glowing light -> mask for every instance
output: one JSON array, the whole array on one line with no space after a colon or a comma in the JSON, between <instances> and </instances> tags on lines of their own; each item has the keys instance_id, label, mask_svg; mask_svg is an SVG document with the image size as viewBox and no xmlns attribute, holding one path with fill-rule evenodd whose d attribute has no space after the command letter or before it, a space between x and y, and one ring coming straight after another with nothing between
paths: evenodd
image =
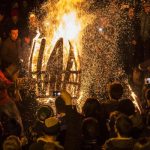
<instances>
[{"instance_id":1,"label":"glowing light","mask_svg":"<svg viewBox=\"0 0 150 150\"><path fill-rule=\"evenodd\" d=\"M62 21L61 21L59 26L55 33L54 38L52 41L52 44L55 44L57 40L61 37L63 37L65 41L71 40L69 41L76 40L77 40L79 35L79 33L81 29L81 27L77 20L77 17L75 12L71 12L70 14L66 14L62 17Z\"/></svg>"},{"instance_id":2,"label":"glowing light","mask_svg":"<svg viewBox=\"0 0 150 150\"><path fill-rule=\"evenodd\" d=\"M140 105L139 100L137 96L133 91L130 85L128 83L128 87L131 93L131 97L132 95L134 105L138 108L139 112L142 113L142 111L143 111L141 106Z\"/></svg>"},{"instance_id":3,"label":"glowing light","mask_svg":"<svg viewBox=\"0 0 150 150\"><path fill-rule=\"evenodd\" d=\"M31 48L33 50L34 49L33 57L32 62L32 68L31 68L33 73L35 71L36 71L37 68L36 68L38 56L40 48L40 43L39 38L41 34L40 33L39 29L36 31L37 33L34 39L33 40Z\"/></svg>"},{"instance_id":4,"label":"glowing light","mask_svg":"<svg viewBox=\"0 0 150 150\"><path fill-rule=\"evenodd\" d=\"M103 28L99 28L99 32L102 32L103 30Z\"/></svg>"}]
</instances>

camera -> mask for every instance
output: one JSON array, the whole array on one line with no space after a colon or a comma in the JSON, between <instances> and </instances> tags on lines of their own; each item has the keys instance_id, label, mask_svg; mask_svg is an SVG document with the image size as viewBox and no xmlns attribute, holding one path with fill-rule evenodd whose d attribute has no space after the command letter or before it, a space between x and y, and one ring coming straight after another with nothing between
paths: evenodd
<instances>
[{"instance_id":1,"label":"camera","mask_svg":"<svg viewBox=\"0 0 150 150\"><path fill-rule=\"evenodd\" d=\"M150 84L150 78L145 78L145 82L146 86L148 84Z\"/></svg>"},{"instance_id":2,"label":"camera","mask_svg":"<svg viewBox=\"0 0 150 150\"><path fill-rule=\"evenodd\" d=\"M61 92L59 91L53 91L53 95L54 97L62 95L61 94Z\"/></svg>"}]
</instances>

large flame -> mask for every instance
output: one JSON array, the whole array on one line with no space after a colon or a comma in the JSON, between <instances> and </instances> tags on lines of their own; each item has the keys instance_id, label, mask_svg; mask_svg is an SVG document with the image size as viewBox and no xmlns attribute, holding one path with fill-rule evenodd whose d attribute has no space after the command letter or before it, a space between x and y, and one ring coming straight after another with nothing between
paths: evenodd
<instances>
[{"instance_id":1,"label":"large flame","mask_svg":"<svg viewBox=\"0 0 150 150\"><path fill-rule=\"evenodd\" d=\"M72 45L74 50L74 54L76 58L76 60L78 60L80 45L80 40L79 42L80 37L81 27L81 23L79 19L78 20L77 15L75 11L72 11L72 12L64 14L60 20L60 23L59 23L57 28L54 31L54 35L51 42L51 47L53 48L55 45L58 39L62 37L63 38L64 46L64 63L65 63L69 54L70 47L69 43L70 41ZM77 61L78 63L79 66L79 61Z\"/></svg>"},{"instance_id":2,"label":"large flame","mask_svg":"<svg viewBox=\"0 0 150 150\"><path fill-rule=\"evenodd\" d=\"M81 3L85 1L86 0L61 0L57 1L50 1L43 7L45 11L47 8L47 15L45 18L44 22L44 26L46 30L46 32L45 32L48 45L49 45L45 51L45 55L46 54L43 64L47 64L47 61L55 45L59 38L63 38L63 43L64 49L63 53L64 53L63 59L64 67L65 70L67 60L68 58L70 47L70 42L73 47L73 51L77 62L78 69L80 69L80 66L79 57L81 53L82 47L81 41L82 37L83 29L86 27L87 23L87 18L83 15L82 15L80 7Z\"/></svg>"},{"instance_id":3,"label":"large flame","mask_svg":"<svg viewBox=\"0 0 150 150\"><path fill-rule=\"evenodd\" d=\"M79 35L79 34L81 30L81 25L78 19L77 20L77 16L76 12L71 12L67 14L65 14L63 15L59 25L55 32L54 33L54 37L52 41L52 45L54 45L59 38L62 37L63 37L63 38L65 42L69 40L70 41L72 41L77 42Z\"/></svg>"}]
</instances>

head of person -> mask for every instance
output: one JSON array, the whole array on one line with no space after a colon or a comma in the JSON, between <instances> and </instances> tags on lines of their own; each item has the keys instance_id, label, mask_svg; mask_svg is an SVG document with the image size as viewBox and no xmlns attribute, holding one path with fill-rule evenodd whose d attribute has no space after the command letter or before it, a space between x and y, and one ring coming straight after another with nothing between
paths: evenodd
<instances>
[{"instance_id":1,"label":"head of person","mask_svg":"<svg viewBox=\"0 0 150 150\"><path fill-rule=\"evenodd\" d=\"M133 103L130 99L123 99L119 101L118 110L119 111L124 114L128 116L130 116L134 114L135 112L135 107Z\"/></svg>"},{"instance_id":2,"label":"head of person","mask_svg":"<svg viewBox=\"0 0 150 150\"><path fill-rule=\"evenodd\" d=\"M18 38L19 34L19 30L17 26L13 26L13 24L10 28L10 37L12 41L16 41Z\"/></svg>"},{"instance_id":3,"label":"head of person","mask_svg":"<svg viewBox=\"0 0 150 150\"><path fill-rule=\"evenodd\" d=\"M145 2L143 2L143 6L145 13L150 13L150 1L148 0Z\"/></svg>"},{"instance_id":4,"label":"head of person","mask_svg":"<svg viewBox=\"0 0 150 150\"><path fill-rule=\"evenodd\" d=\"M115 82L109 85L109 92L108 90L109 94L110 99L118 100L122 97L123 93L123 87L119 82Z\"/></svg>"},{"instance_id":5,"label":"head of person","mask_svg":"<svg viewBox=\"0 0 150 150\"><path fill-rule=\"evenodd\" d=\"M91 117L87 117L89 118L85 118L83 121L82 126L82 133L85 140L92 140L97 139L97 138L99 134L99 124L97 120Z\"/></svg>"},{"instance_id":6,"label":"head of person","mask_svg":"<svg viewBox=\"0 0 150 150\"><path fill-rule=\"evenodd\" d=\"M37 18L35 14L33 13L32 12L29 16L29 25L32 27L36 27L37 25Z\"/></svg>"},{"instance_id":7,"label":"head of person","mask_svg":"<svg viewBox=\"0 0 150 150\"><path fill-rule=\"evenodd\" d=\"M133 7L130 7L128 11L128 15L130 19L134 18L135 14L134 9Z\"/></svg>"},{"instance_id":8,"label":"head of person","mask_svg":"<svg viewBox=\"0 0 150 150\"><path fill-rule=\"evenodd\" d=\"M117 134L121 136L122 137L130 137L131 136L132 128L132 122L127 116L122 114L122 115L119 116L116 121L115 125Z\"/></svg>"},{"instance_id":9,"label":"head of person","mask_svg":"<svg viewBox=\"0 0 150 150\"><path fill-rule=\"evenodd\" d=\"M3 150L22 150L21 142L19 138L19 137L12 135L8 137L7 137L3 144Z\"/></svg>"},{"instance_id":10,"label":"head of person","mask_svg":"<svg viewBox=\"0 0 150 150\"><path fill-rule=\"evenodd\" d=\"M65 113L65 108L66 106L64 101L61 96L58 96L55 101L56 112L59 113Z\"/></svg>"},{"instance_id":11,"label":"head of person","mask_svg":"<svg viewBox=\"0 0 150 150\"><path fill-rule=\"evenodd\" d=\"M85 117L94 117L95 118L96 116L96 119L98 115L99 117L101 110L101 106L98 100L94 98L87 98L87 99L84 104L82 108L82 112Z\"/></svg>"},{"instance_id":12,"label":"head of person","mask_svg":"<svg viewBox=\"0 0 150 150\"><path fill-rule=\"evenodd\" d=\"M107 123L107 127L109 131L109 132L113 132L114 133L110 133L113 134L115 135L115 125L116 121L119 116L120 115L122 114L118 111L114 111L110 113L109 118L106 123Z\"/></svg>"},{"instance_id":13,"label":"head of person","mask_svg":"<svg viewBox=\"0 0 150 150\"><path fill-rule=\"evenodd\" d=\"M53 116L54 114L53 110L50 106L46 105L42 105L37 111L36 113L37 117L38 120L42 122L46 120L48 118Z\"/></svg>"}]
</instances>

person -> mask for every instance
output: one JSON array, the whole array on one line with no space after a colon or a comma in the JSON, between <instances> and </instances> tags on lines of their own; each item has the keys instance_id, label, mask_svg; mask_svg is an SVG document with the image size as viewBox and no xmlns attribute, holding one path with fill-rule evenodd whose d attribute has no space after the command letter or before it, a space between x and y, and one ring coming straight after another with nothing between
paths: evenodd
<instances>
[{"instance_id":1,"label":"person","mask_svg":"<svg viewBox=\"0 0 150 150\"><path fill-rule=\"evenodd\" d=\"M143 137L139 139L135 144L133 150L146 150L150 149L150 141L149 137Z\"/></svg>"},{"instance_id":2,"label":"person","mask_svg":"<svg viewBox=\"0 0 150 150\"><path fill-rule=\"evenodd\" d=\"M26 73L29 69L29 62L31 51L31 40L29 36L29 34L27 30L24 30L23 36L22 39L21 47L22 49L20 53L19 54L19 58L22 62L22 67L25 69Z\"/></svg>"},{"instance_id":3,"label":"person","mask_svg":"<svg viewBox=\"0 0 150 150\"><path fill-rule=\"evenodd\" d=\"M18 64L19 60L19 52L21 49L21 41L18 36L19 36L19 31L18 27L13 25L13 26L10 27L10 36L3 42L1 52L0 51L1 57L1 61L2 69L6 69L9 66L13 64Z\"/></svg>"},{"instance_id":4,"label":"person","mask_svg":"<svg viewBox=\"0 0 150 150\"><path fill-rule=\"evenodd\" d=\"M32 43L32 41L36 35L37 34L37 30L39 30L39 25L38 20L36 14L32 13L29 15L29 26L28 24L29 28L29 33L31 41Z\"/></svg>"},{"instance_id":5,"label":"person","mask_svg":"<svg viewBox=\"0 0 150 150\"><path fill-rule=\"evenodd\" d=\"M67 128L66 121L66 117L65 104L64 100L60 97L62 96L58 96L55 101L56 113L58 119L60 123L60 133L57 138L61 145L64 146L65 141L65 137Z\"/></svg>"},{"instance_id":6,"label":"person","mask_svg":"<svg viewBox=\"0 0 150 150\"><path fill-rule=\"evenodd\" d=\"M82 140L81 136L82 132L81 128L82 124L82 119L80 113L79 115L76 109L72 107L72 99L70 94L66 91L61 91L61 96L65 103L66 121L67 129L65 139L64 149L67 150L80 150L81 148L81 138Z\"/></svg>"},{"instance_id":7,"label":"person","mask_svg":"<svg viewBox=\"0 0 150 150\"><path fill-rule=\"evenodd\" d=\"M30 145L29 150L45 150L47 146L47 149L51 149L53 147L54 150L56 150L54 149L63 150L63 147L59 145L59 144L56 140L57 135L59 131L59 123L57 118L53 117L50 117L46 119L45 120L41 125L41 127L39 131L36 132L39 132L39 138L38 136L37 141Z\"/></svg>"},{"instance_id":8,"label":"person","mask_svg":"<svg viewBox=\"0 0 150 150\"><path fill-rule=\"evenodd\" d=\"M109 84L108 85L108 91L109 101L103 102L103 106L105 107L105 111L108 116L109 116L110 113L117 110L119 102L119 101L121 98L123 94L124 90L123 85L117 81L115 81Z\"/></svg>"},{"instance_id":9,"label":"person","mask_svg":"<svg viewBox=\"0 0 150 150\"><path fill-rule=\"evenodd\" d=\"M82 148L84 150L99 150L101 146L100 147L99 142L98 140L101 134L101 132L99 130L99 123L95 118L89 117L87 119L86 117L83 121L82 126L82 133L83 137Z\"/></svg>"},{"instance_id":10,"label":"person","mask_svg":"<svg viewBox=\"0 0 150 150\"><path fill-rule=\"evenodd\" d=\"M127 99L123 99L119 101L118 110L119 111L127 116L131 119L133 128L132 135L133 138L139 138L141 133L142 133L144 126L143 119L139 112L136 109L133 102L131 101L133 100Z\"/></svg>"},{"instance_id":11,"label":"person","mask_svg":"<svg viewBox=\"0 0 150 150\"><path fill-rule=\"evenodd\" d=\"M5 114L10 118L15 119L19 124L21 128L21 135L19 136L24 137L24 128L23 126L21 117L17 107L14 101L16 99L11 97L10 97L7 90L9 87L13 86L13 82L9 81L1 70L0 71L0 114L4 113Z\"/></svg>"},{"instance_id":12,"label":"person","mask_svg":"<svg viewBox=\"0 0 150 150\"><path fill-rule=\"evenodd\" d=\"M115 124L117 119L121 113L118 111L114 111L109 114L109 118L108 118L106 123L109 133L109 138L117 137L117 135L115 131Z\"/></svg>"},{"instance_id":13,"label":"person","mask_svg":"<svg viewBox=\"0 0 150 150\"><path fill-rule=\"evenodd\" d=\"M148 59L143 62L138 65L140 66L138 66L141 71L150 71L150 59Z\"/></svg>"},{"instance_id":14,"label":"person","mask_svg":"<svg viewBox=\"0 0 150 150\"><path fill-rule=\"evenodd\" d=\"M98 141L99 145L103 145L105 141L108 137L109 135L106 124L106 119L105 112L102 107L98 100L93 98L87 98L86 102L85 103L82 108L82 111L85 118L91 117L95 118L98 122L99 126L99 131L101 136L98 137Z\"/></svg>"},{"instance_id":15,"label":"person","mask_svg":"<svg viewBox=\"0 0 150 150\"><path fill-rule=\"evenodd\" d=\"M105 144L104 147L105 150L121 150L125 149L129 150L133 150L133 148L135 141L131 136L132 127L132 123L130 119L126 116L122 114L122 115L119 116L116 121L115 128L117 129L115 129L117 133L117 137L108 139Z\"/></svg>"}]
</instances>

